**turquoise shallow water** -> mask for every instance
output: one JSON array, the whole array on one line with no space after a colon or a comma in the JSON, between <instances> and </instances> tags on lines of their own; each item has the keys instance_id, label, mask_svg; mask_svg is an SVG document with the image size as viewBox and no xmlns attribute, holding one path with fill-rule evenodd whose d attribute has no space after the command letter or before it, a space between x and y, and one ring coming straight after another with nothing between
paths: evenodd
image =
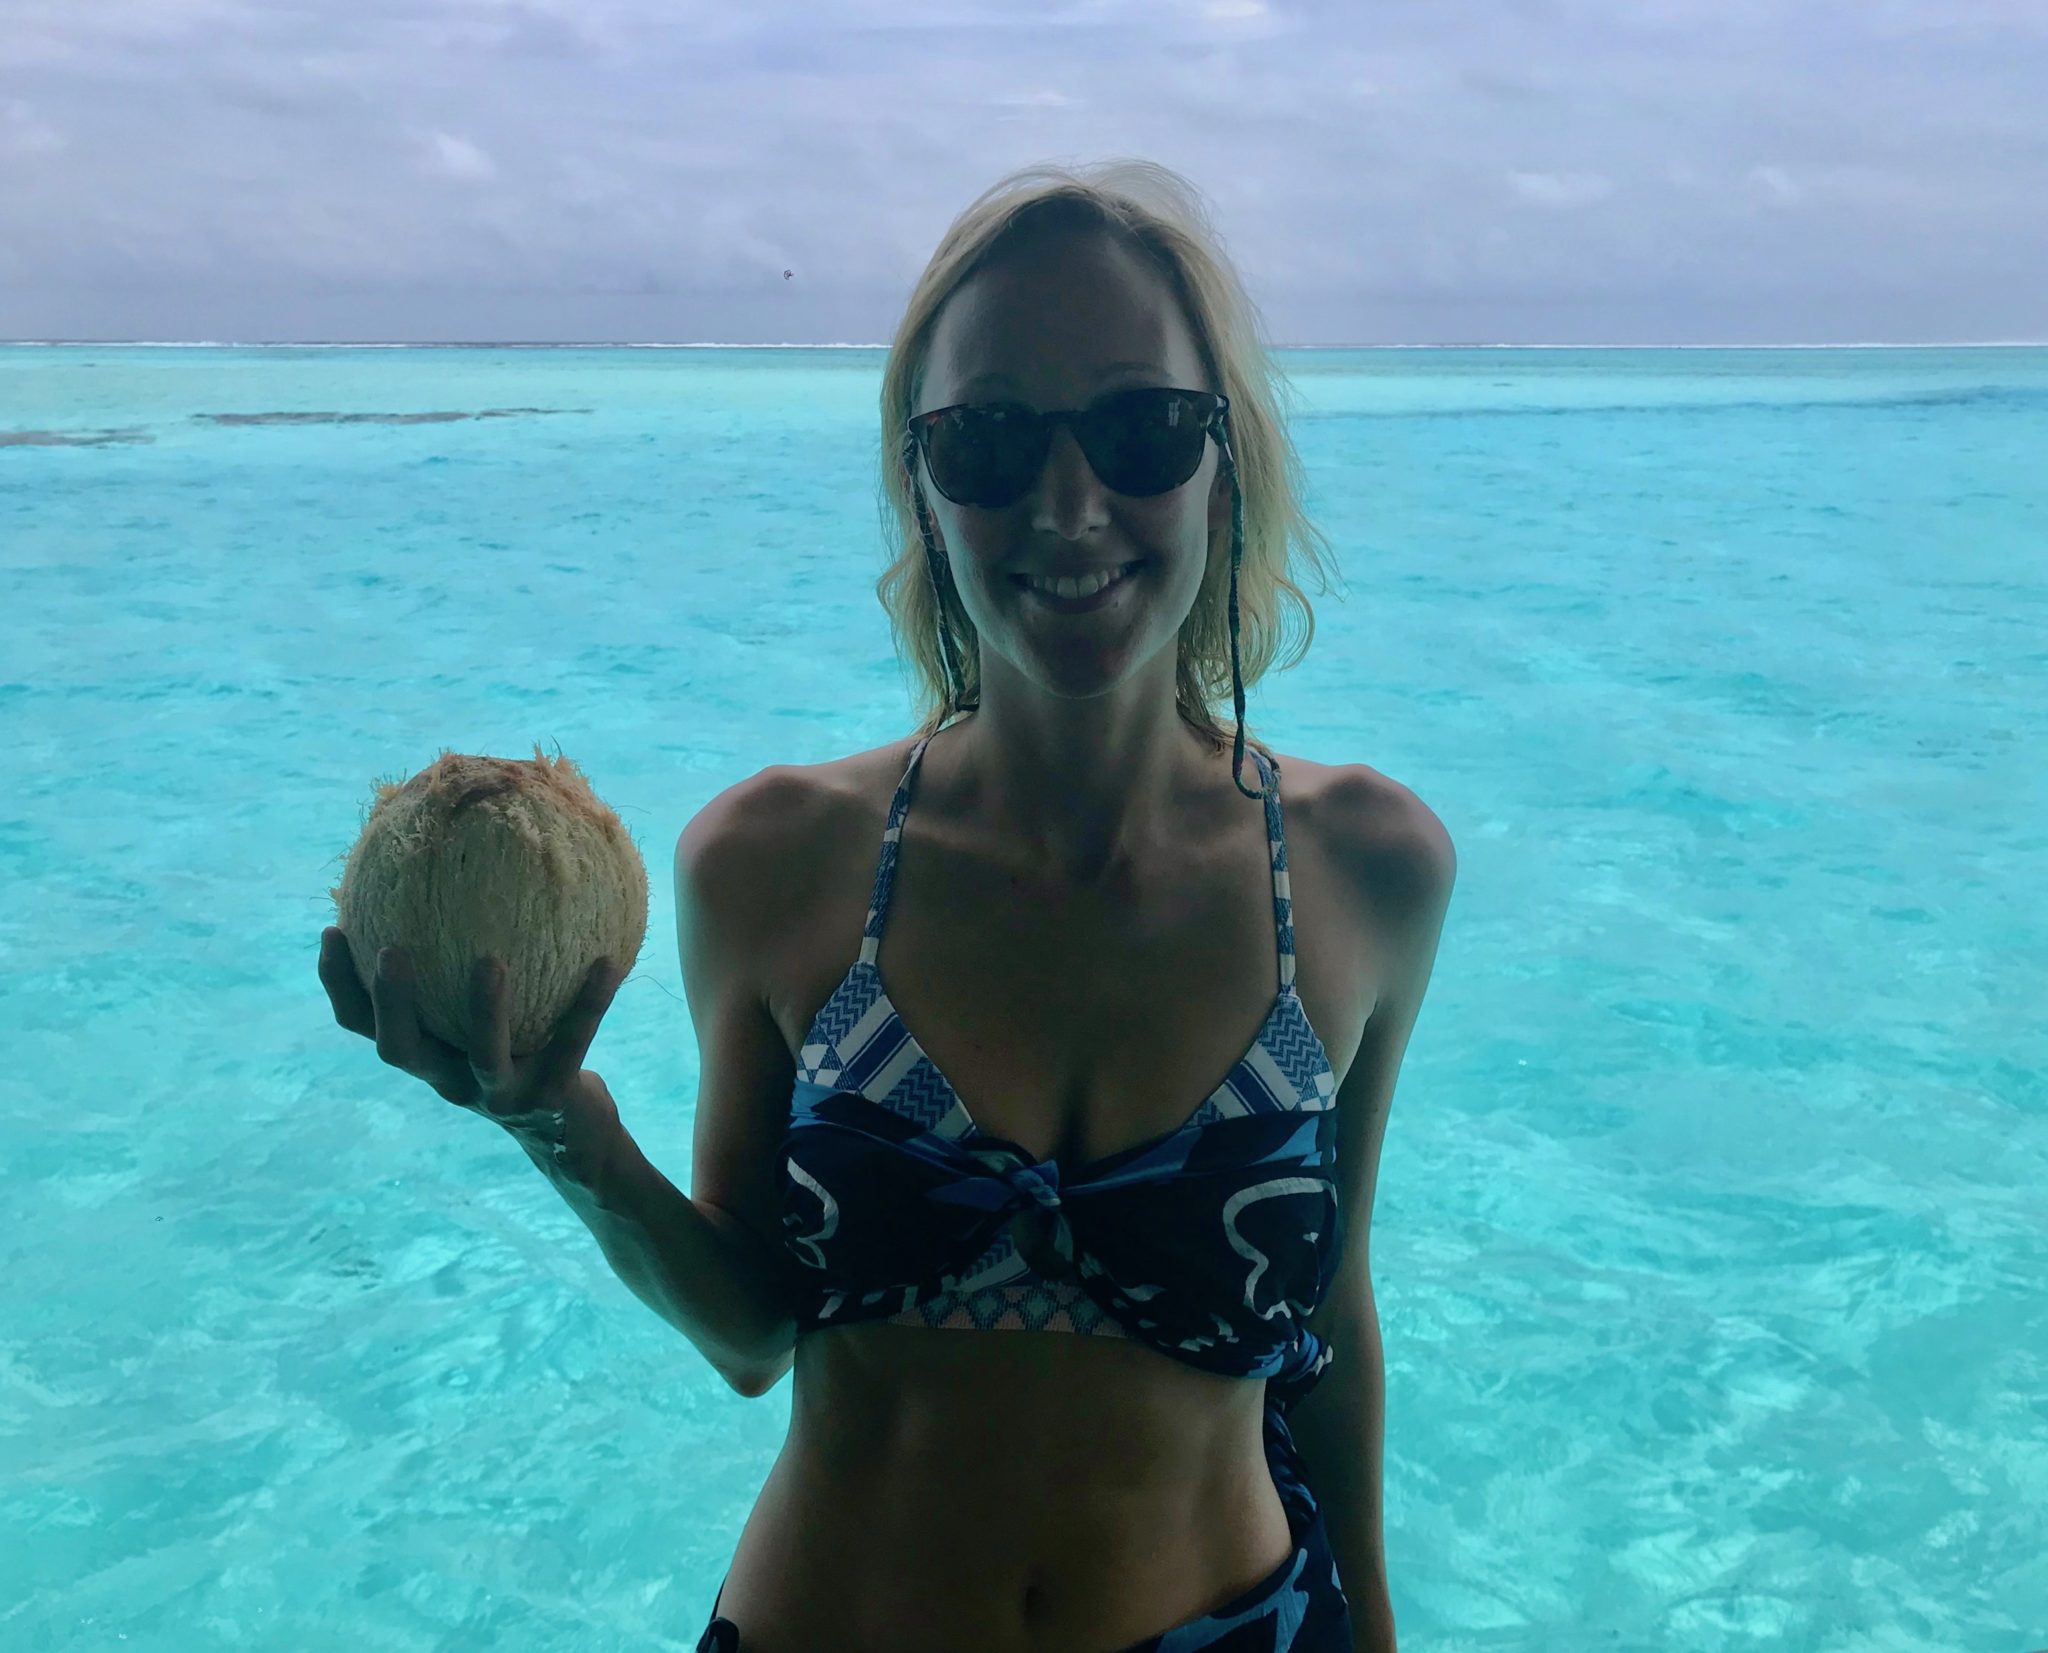
<instances>
[{"instance_id":1,"label":"turquoise shallow water","mask_svg":"<svg viewBox=\"0 0 2048 1653\"><path fill-rule=\"evenodd\" d=\"M1312 507L1344 564L1306 663L1251 692L1253 726L1285 752L1375 765L1423 794L1459 842L1461 882L1386 1137L1373 1244L1388 1367L1387 1549L1403 1648L2011 1652L2048 1645L2048 921L2048 349L1940 351L1286 352ZM0 348L0 438L37 430L83 441L0 445L0 717L17 759L0 808L0 1013L12 1044L0 1081L0 1646L24 1649L689 1649L788 1421L789 1385L746 1403L612 1276L589 1235L506 1139L389 1069L332 1021L314 969L331 884L376 780L403 778L446 747L518 757L559 742L634 830L654 878L648 943L591 1053L648 1153L687 1188L696 1056L673 946L669 848L706 798L767 763L817 761L900 735L910 706L877 603L876 351L165 350ZM540 410L438 423L221 424L210 414L461 412Z\"/></svg>"}]
</instances>

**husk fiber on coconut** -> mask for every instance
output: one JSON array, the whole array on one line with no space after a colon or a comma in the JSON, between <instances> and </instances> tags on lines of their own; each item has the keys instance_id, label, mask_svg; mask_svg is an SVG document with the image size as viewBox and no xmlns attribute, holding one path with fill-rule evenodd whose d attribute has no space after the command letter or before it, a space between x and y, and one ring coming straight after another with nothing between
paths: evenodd
<instances>
[{"instance_id":1,"label":"husk fiber on coconut","mask_svg":"<svg viewBox=\"0 0 2048 1653\"><path fill-rule=\"evenodd\" d=\"M415 1004L425 1030L460 1049L472 1049L481 1030L471 1026L471 979L477 959L495 954L506 966L511 1053L527 1056L545 1045L600 957L629 972L645 939L649 882L642 857L619 817L594 794L581 770L564 756L550 762L537 744L532 762L446 752L402 784L380 783L333 897L358 976L369 987L383 946L404 948L415 966Z\"/></svg>"}]
</instances>

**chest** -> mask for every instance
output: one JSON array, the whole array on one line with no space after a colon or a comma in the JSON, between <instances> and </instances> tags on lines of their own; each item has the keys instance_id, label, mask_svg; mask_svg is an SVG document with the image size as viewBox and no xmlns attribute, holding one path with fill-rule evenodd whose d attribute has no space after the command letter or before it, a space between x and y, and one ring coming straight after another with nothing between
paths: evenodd
<instances>
[{"instance_id":1,"label":"chest","mask_svg":"<svg viewBox=\"0 0 2048 1653\"><path fill-rule=\"evenodd\" d=\"M1068 1166L1085 1165L1185 1124L1259 1039L1281 991L1280 939L1264 812L1249 801L1237 818L1092 890L1025 879L932 815L906 817L877 965L892 1004L926 1055L951 1084L977 1127ZM1340 1085L1377 995L1379 963L1348 879L1328 861L1317 832L1313 781L1284 793L1296 993ZM813 1018L857 956L885 807L877 806L874 832L835 835L867 855L827 854L802 942L785 961L774 1010L794 1057Z\"/></svg>"}]
</instances>

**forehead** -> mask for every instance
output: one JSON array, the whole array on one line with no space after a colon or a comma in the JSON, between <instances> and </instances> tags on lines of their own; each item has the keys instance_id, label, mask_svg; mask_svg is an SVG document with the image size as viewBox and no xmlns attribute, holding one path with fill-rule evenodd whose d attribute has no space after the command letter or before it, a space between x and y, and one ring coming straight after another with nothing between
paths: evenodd
<instances>
[{"instance_id":1,"label":"forehead","mask_svg":"<svg viewBox=\"0 0 2048 1653\"><path fill-rule=\"evenodd\" d=\"M1168 383L1188 388L1209 388L1187 321L1163 275L1140 255L1105 235L1068 231L1004 253L961 283L945 301L933 331L918 406L929 409L967 400L1011 395L1037 407L1080 406L1112 383Z\"/></svg>"}]
</instances>

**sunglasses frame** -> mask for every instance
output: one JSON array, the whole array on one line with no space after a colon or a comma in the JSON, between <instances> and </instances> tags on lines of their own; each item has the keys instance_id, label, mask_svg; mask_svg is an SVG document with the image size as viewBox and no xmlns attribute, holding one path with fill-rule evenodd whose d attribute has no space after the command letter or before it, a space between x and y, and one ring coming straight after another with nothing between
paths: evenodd
<instances>
[{"instance_id":1,"label":"sunglasses frame","mask_svg":"<svg viewBox=\"0 0 2048 1653\"><path fill-rule=\"evenodd\" d=\"M1132 395L1175 395L1211 404L1198 425L1203 436L1214 438L1227 463L1232 459L1228 436L1228 397L1218 393L1167 386L1135 386L1105 394L1086 408L1038 411L1016 402L965 402L911 416L905 423L905 459L914 479L918 455L923 456L927 473L938 492L953 503L985 509L1005 509L1030 490L1031 480L1043 470L1055 424L1068 424L1098 480L1103 480L1090 446L1089 421L1104 411L1104 405ZM1037 454L1023 474L1028 478L1013 499L994 505L959 499L943 488L930 464L929 431L941 418L970 409L983 410L999 407L1017 411L1027 420ZM1126 494L1122 497L1153 498L1186 484L1187 476L1152 494ZM1195 463L1187 475L1191 477L1200 466L1199 448Z\"/></svg>"}]
</instances>

